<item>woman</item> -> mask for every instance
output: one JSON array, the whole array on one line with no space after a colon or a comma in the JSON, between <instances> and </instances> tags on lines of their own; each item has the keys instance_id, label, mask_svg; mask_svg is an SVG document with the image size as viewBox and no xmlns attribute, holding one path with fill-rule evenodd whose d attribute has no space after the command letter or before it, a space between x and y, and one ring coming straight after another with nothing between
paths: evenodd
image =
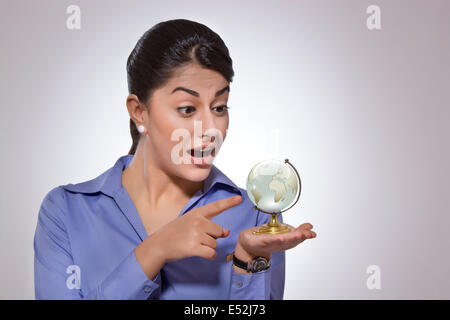
<instances>
[{"instance_id":1,"label":"woman","mask_svg":"<svg viewBox=\"0 0 450 320\"><path fill-rule=\"evenodd\" d=\"M130 118L130 126L133 143L128 155L121 156L111 168L96 178L85 182L54 187L45 197L41 206L34 240L35 256L35 294L37 299L283 299L286 250L294 247L304 240L316 236L309 222L300 226L292 233L278 235L253 235L251 231L269 220L269 215L256 213L244 189L238 187L212 163L225 137L229 122L227 102L234 73L228 50L220 37L206 26L189 20L179 19L159 23L145 33L136 44L127 61L129 95L126 102ZM245 269L237 259L245 264L257 259L262 267ZM229 259L232 252L235 258Z\"/></svg>"}]
</instances>

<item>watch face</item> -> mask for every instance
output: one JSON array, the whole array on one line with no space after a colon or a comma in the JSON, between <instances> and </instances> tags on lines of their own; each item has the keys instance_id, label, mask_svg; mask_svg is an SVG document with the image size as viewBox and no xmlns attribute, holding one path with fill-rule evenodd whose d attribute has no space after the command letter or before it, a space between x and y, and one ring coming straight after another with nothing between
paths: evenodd
<instances>
[{"instance_id":1,"label":"watch face","mask_svg":"<svg viewBox=\"0 0 450 320\"><path fill-rule=\"evenodd\" d=\"M267 264L264 260L256 260L254 266L255 270L258 271L264 270L266 268Z\"/></svg>"}]
</instances>

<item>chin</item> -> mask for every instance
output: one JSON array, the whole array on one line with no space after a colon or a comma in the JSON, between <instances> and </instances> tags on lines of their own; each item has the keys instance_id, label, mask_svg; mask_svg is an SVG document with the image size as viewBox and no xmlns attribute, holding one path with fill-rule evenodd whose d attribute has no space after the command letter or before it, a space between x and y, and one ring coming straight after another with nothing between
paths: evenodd
<instances>
[{"instance_id":1,"label":"chin","mask_svg":"<svg viewBox=\"0 0 450 320\"><path fill-rule=\"evenodd\" d=\"M212 168L212 164L208 165L203 165L201 166L193 164L189 164L184 168L183 169L182 175L188 180L195 182L199 182L205 180L208 176Z\"/></svg>"}]
</instances>

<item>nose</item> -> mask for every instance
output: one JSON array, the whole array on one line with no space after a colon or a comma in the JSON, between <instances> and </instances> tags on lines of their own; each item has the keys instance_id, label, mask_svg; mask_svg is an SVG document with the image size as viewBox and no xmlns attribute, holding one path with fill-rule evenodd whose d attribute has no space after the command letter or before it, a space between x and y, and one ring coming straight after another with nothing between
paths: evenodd
<instances>
[{"instance_id":1,"label":"nose","mask_svg":"<svg viewBox=\"0 0 450 320\"><path fill-rule=\"evenodd\" d=\"M195 119L196 124L194 126L194 134L196 138L201 139L202 143L210 143L214 142L216 135L222 135L222 134L217 125L218 120L208 109L208 112L202 112L199 118Z\"/></svg>"}]
</instances>

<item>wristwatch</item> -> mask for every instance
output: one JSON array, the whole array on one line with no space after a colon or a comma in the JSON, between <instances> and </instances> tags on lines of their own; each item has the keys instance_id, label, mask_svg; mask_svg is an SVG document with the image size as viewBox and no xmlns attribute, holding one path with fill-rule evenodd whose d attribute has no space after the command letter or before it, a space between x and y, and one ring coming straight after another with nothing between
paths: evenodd
<instances>
[{"instance_id":1,"label":"wristwatch","mask_svg":"<svg viewBox=\"0 0 450 320\"><path fill-rule=\"evenodd\" d=\"M241 268L249 272L254 273L260 272L269 268L271 264L271 261L266 259L265 257L257 257L254 259L248 262L243 261L239 259L235 256L233 251L232 257L233 255L233 264L240 268Z\"/></svg>"}]
</instances>

